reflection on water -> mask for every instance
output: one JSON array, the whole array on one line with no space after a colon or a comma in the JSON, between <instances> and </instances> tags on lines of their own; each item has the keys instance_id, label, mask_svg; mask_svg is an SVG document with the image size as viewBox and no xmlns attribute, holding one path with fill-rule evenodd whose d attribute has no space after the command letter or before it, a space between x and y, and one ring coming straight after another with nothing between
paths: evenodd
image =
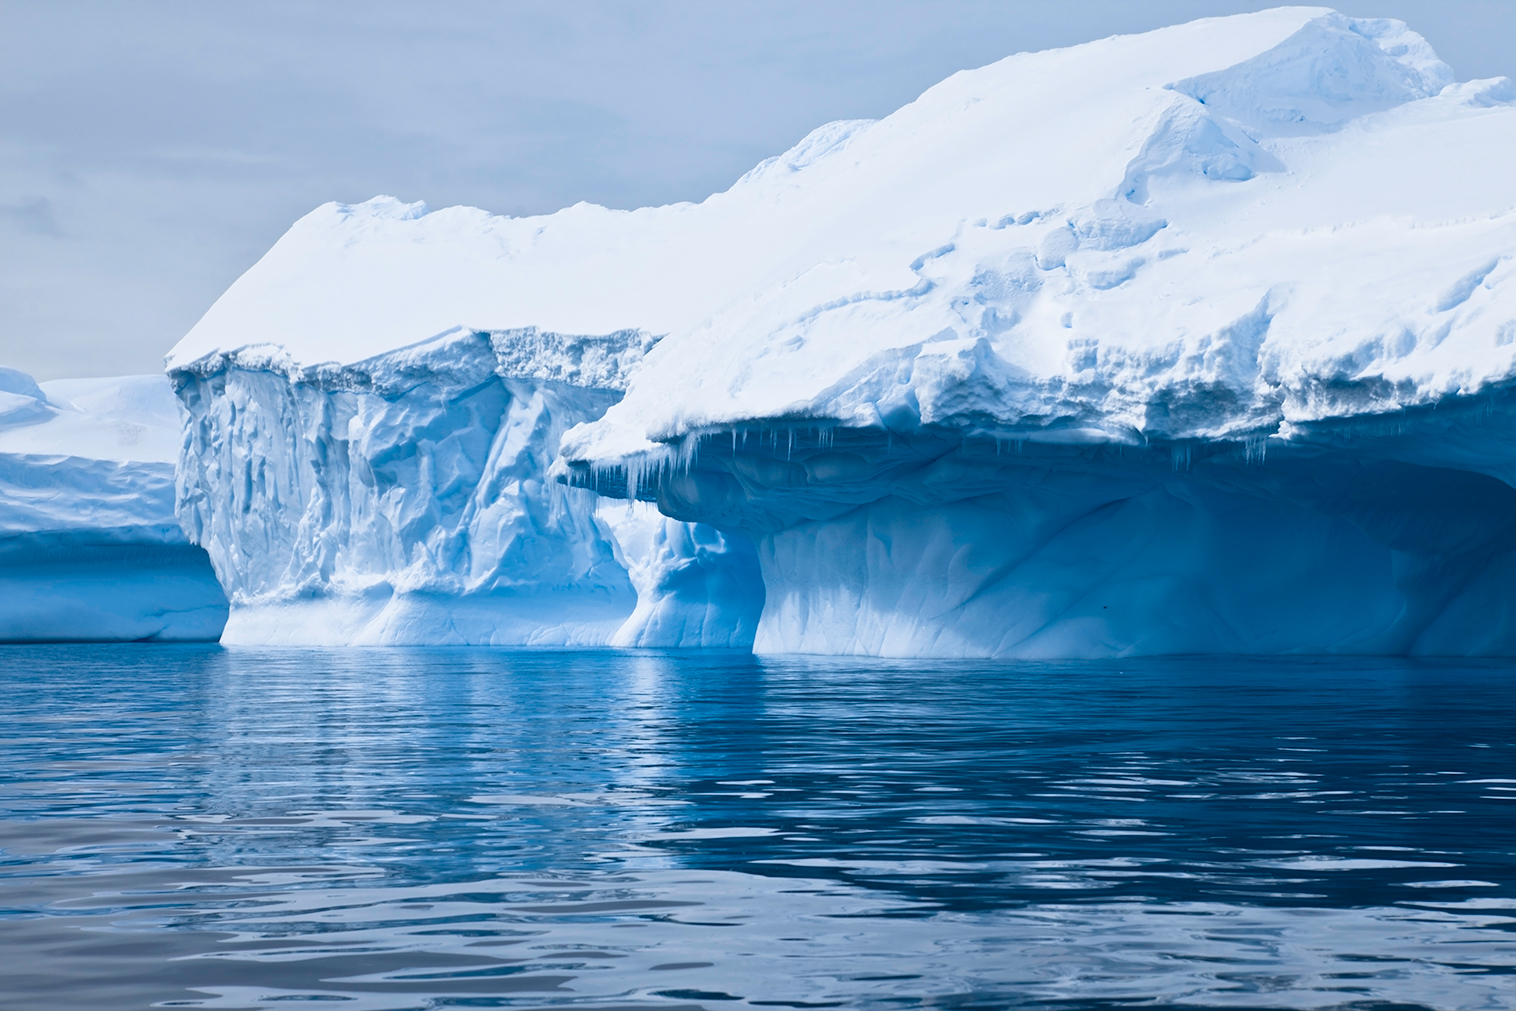
<instances>
[{"instance_id":1,"label":"reflection on water","mask_svg":"<svg viewBox=\"0 0 1516 1011\"><path fill-rule=\"evenodd\" d=\"M461 651L285 651L73 646L0 649L0 681L10 717L0 731L0 1007L8 1008L575 1007L1354 1007L1504 1008L1516 1006L1516 684L1505 664L1223 659L1061 664L935 664L670 654Z\"/></svg>"}]
</instances>

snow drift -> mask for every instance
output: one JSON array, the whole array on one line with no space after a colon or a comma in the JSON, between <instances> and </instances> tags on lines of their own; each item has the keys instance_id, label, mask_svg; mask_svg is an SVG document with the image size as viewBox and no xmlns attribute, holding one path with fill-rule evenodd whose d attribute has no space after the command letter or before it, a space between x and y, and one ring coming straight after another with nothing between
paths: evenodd
<instances>
[{"instance_id":1,"label":"snow drift","mask_svg":"<svg viewBox=\"0 0 1516 1011\"><path fill-rule=\"evenodd\" d=\"M302 220L220 300L169 357L176 380L276 340L282 376L336 376L460 324L471 334L663 334L624 374L625 393L560 420L538 460L574 487L656 504L665 516L755 543L765 591L757 649L909 655L1091 656L1178 652L1516 653L1511 426L1516 324L1516 186L1506 168L1516 150L1516 90L1507 79L1458 83L1421 38L1398 21L1351 19L1322 8L1282 8L1008 59L949 79L885 120L831 123L705 202L625 212L580 205L546 217L513 219L387 200L323 207ZM215 513L229 499L187 464L183 498ZM225 577L256 568L190 522ZM197 420L234 409L213 389L185 402ZM403 454L404 428L376 440ZM227 423L228 446L250 443Z\"/></svg>"},{"instance_id":2,"label":"snow drift","mask_svg":"<svg viewBox=\"0 0 1516 1011\"><path fill-rule=\"evenodd\" d=\"M174 464L180 443L178 409L167 380L162 375L54 381L39 385L21 371L0 368L0 641L57 640L216 640L227 617L227 606L203 550L187 542L174 515Z\"/></svg>"}]
</instances>

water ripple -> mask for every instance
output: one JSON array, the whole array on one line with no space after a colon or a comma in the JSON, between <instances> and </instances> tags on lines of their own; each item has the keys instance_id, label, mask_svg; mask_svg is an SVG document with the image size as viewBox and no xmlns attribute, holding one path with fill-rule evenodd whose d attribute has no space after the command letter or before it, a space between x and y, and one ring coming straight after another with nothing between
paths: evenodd
<instances>
[{"instance_id":1,"label":"water ripple","mask_svg":"<svg viewBox=\"0 0 1516 1011\"><path fill-rule=\"evenodd\" d=\"M1109 1008L1135 1006L1286 1008L1503 1008L1516 1006L1515 680L1502 664L1212 660L1101 664L920 664L663 654L446 651L277 652L189 648L13 647L0 650L0 674L12 718L0 727L0 1007L8 1008L575 1007Z\"/></svg>"}]
</instances>

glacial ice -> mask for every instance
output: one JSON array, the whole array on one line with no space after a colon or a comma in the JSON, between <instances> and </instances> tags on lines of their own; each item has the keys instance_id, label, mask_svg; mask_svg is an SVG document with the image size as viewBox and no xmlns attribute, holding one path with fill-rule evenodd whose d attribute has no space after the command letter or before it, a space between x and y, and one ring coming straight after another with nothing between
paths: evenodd
<instances>
[{"instance_id":1,"label":"glacial ice","mask_svg":"<svg viewBox=\"0 0 1516 1011\"><path fill-rule=\"evenodd\" d=\"M755 553L748 539L665 519L645 504L599 503L594 494L546 478L564 429L599 416L620 397L625 373L653 341L638 330L599 336L569 336L530 330L484 332L455 328L423 342L347 365L300 366L280 347L265 344L212 355L174 373L175 388L189 415L179 470L179 514L190 540L205 546L232 605L223 643L360 644L751 646L762 598Z\"/></svg>"},{"instance_id":2,"label":"glacial ice","mask_svg":"<svg viewBox=\"0 0 1516 1011\"><path fill-rule=\"evenodd\" d=\"M951 77L884 120L830 123L704 202L621 212L582 204L548 216L516 219L382 199L312 211L216 303L167 360L191 419L179 494L191 539L206 545L237 608L308 593L388 602L348 622L345 641L488 641L488 620L459 633L432 611L405 620L387 607L547 593L504 559L508 538L469 526L492 507L493 417L540 395L549 421L518 472L557 479L529 492L557 518L515 528L553 558L546 581L605 613L508 631L509 641L754 643L757 650L894 655L1067 657L1199 652L1516 653L1516 392L1516 183L1516 88L1506 79L1462 82L1403 24L1292 6L1014 57ZM641 342L611 382L560 379L553 341L593 342L631 333ZM668 522L588 496L654 503ZM405 383L375 377L373 362L395 362ZM632 633L615 624L639 592ZM345 490L306 494L330 473Z\"/></svg>"},{"instance_id":3,"label":"glacial ice","mask_svg":"<svg viewBox=\"0 0 1516 1011\"><path fill-rule=\"evenodd\" d=\"M161 375L51 381L39 385L22 372L0 367L0 641L55 640L216 640L227 617L227 606L203 550L188 543L174 516L174 466L179 446L179 412L167 379Z\"/></svg>"}]
</instances>

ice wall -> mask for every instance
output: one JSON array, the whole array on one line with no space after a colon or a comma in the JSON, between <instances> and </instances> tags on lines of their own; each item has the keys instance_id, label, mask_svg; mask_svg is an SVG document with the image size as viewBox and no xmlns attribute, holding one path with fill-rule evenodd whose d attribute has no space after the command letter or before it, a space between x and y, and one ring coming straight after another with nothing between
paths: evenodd
<instances>
[{"instance_id":1,"label":"ice wall","mask_svg":"<svg viewBox=\"0 0 1516 1011\"><path fill-rule=\"evenodd\" d=\"M190 540L205 547L233 605L224 643L582 645L750 645L762 596L734 597L722 576L730 567L757 569L750 542L727 543L719 535L657 520L659 538L644 536L648 510L598 517L595 495L545 478L565 428L597 417L620 397L626 374L653 341L635 330L588 338L528 330L481 332L457 328L422 343L346 366L300 367L282 348L266 345L210 355L171 373L188 418L179 472L179 515Z\"/></svg>"},{"instance_id":2,"label":"ice wall","mask_svg":"<svg viewBox=\"0 0 1516 1011\"><path fill-rule=\"evenodd\" d=\"M179 441L177 408L167 380L159 375L56 381L38 385L22 372L0 368L0 641L183 641L216 640L227 617L227 606L204 551L187 542L174 516L174 466Z\"/></svg>"}]
</instances>

